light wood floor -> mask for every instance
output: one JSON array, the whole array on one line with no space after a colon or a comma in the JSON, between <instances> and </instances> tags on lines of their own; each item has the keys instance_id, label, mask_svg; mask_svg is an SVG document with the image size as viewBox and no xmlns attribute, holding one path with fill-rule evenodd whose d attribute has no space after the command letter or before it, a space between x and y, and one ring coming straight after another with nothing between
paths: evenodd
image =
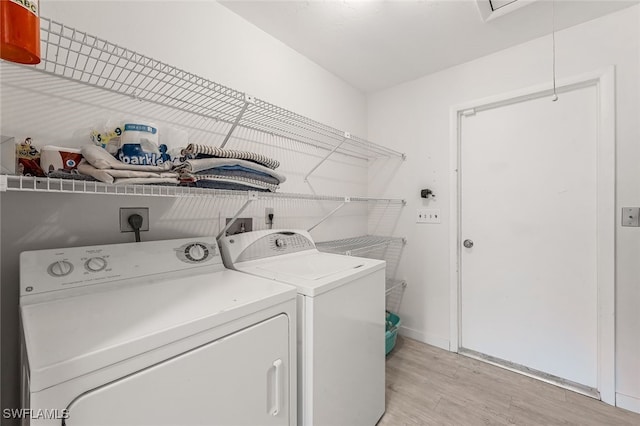
<instances>
[{"instance_id":1,"label":"light wood floor","mask_svg":"<svg viewBox=\"0 0 640 426\"><path fill-rule=\"evenodd\" d=\"M399 337L395 350L387 357L386 368L386 413L379 422L379 426L426 425L563 425L595 426L640 425L640 415L614 407L588 397L500 368L406 338Z\"/></svg>"}]
</instances>

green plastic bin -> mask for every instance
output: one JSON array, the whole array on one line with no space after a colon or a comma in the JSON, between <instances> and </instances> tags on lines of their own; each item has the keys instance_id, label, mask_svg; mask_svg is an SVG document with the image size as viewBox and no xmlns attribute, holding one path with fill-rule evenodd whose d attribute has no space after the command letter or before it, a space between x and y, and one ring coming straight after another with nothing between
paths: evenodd
<instances>
[{"instance_id":1,"label":"green plastic bin","mask_svg":"<svg viewBox=\"0 0 640 426\"><path fill-rule=\"evenodd\" d=\"M386 310L386 354L389 354L394 347L396 343L397 336L399 327L400 327L401 323L400 317L396 314Z\"/></svg>"}]
</instances>

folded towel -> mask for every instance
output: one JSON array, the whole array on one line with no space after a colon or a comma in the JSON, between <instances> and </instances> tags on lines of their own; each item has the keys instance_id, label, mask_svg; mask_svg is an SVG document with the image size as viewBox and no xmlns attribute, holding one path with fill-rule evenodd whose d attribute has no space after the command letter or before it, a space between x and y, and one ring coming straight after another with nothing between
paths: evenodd
<instances>
[{"instance_id":1,"label":"folded towel","mask_svg":"<svg viewBox=\"0 0 640 426\"><path fill-rule=\"evenodd\" d=\"M201 155L213 157L228 158L247 160L267 167L271 169L276 169L281 164L276 160L272 159L263 155L247 151L229 150L211 146L198 144L189 144L182 152L187 155Z\"/></svg>"},{"instance_id":2,"label":"folded towel","mask_svg":"<svg viewBox=\"0 0 640 426\"><path fill-rule=\"evenodd\" d=\"M214 176L234 178L246 178L273 185L279 185L279 180L269 175L258 172L241 170L230 170L222 168L212 168L196 173L182 173L181 176Z\"/></svg>"},{"instance_id":3,"label":"folded towel","mask_svg":"<svg viewBox=\"0 0 640 426\"><path fill-rule=\"evenodd\" d=\"M123 185L127 184L131 185L136 184L152 185L167 186L176 186L180 183L177 179L163 178L119 178L114 180L114 184L119 185Z\"/></svg>"},{"instance_id":4,"label":"folded towel","mask_svg":"<svg viewBox=\"0 0 640 426\"><path fill-rule=\"evenodd\" d=\"M103 148L93 145L87 145L82 147L81 151L83 156L89 164L98 169L109 169L160 172L170 170L172 166L171 162L165 162L159 165L137 165L129 164L119 161Z\"/></svg>"},{"instance_id":5,"label":"folded towel","mask_svg":"<svg viewBox=\"0 0 640 426\"><path fill-rule=\"evenodd\" d=\"M232 170L231 168L238 170L251 171L270 176L278 180L278 183L282 183L286 181L286 177L283 175L269 168L256 163L240 159L214 158L206 158L202 159L191 159L186 161L175 169L180 170L185 170L196 174L208 170L215 168L224 168L227 170Z\"/></svg>"},{"instance_id":6,"label":"folded towel","mask_svg":"<svg viewBox=\"0 0 640 426\"><path fill-rule=\"evenodd\" d=\"M179 183L178 174L174 172L158 172L134 170L99 169L90 164L86 160L82 160L78 167L78 171L85 175L91 176L102 182L119 184L124 183ZM156 167L154 166L144 166L147 167ZM133 178L136 182L132 181Z\"/></svg>"},{"instance_id":7,"label":"folded towel","mask_svg":"<svg viewBox=\"0 0 640 426\"><path fill-rule=\"evenodd\" d=\"M75 180L94 181L98 180L91 176L82 174L78 172L77 167L76 169L70 170L59 169L48 173L48 177L54 179L64 179Z\"/></svg>"},{"instance_id":8,"label":"folded towel","mask_svg":"<svg viewBox=\"0 0 640 426\"><path fill-rule=\"evenodd\" d=\"M280 186L271 184L254 179L243 177L238 177L214 175L189 174L189 175L181 175L181 182L185 183L194 182L197 184L206 185L201 182L229 182L247 186L254 188L258 188L273 192L280 188L278 187ZM214 187L213 185L208 187Z\"/></svg>"},{"instance_id":9,"label":"folded towel","mask_svg":"<svg viewBox=\"0 0 640 426\"><path fill-rule=\"evenodd\" d=\"M265 188L256 187L254 186L241 184L236 182L228 181L222 181L203 180L187 184L187 186L194 186L199 188L216 189L224 190L245 191L268 192L270 191Z\"/></svg>"}]
</instances>

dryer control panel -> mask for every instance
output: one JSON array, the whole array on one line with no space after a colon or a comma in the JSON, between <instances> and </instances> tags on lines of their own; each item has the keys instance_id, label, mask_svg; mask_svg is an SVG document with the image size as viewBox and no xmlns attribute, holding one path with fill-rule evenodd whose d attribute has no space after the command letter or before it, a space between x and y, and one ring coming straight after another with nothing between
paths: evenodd
<instances>
[{"instance_id":1,"label":"dryer control panel","mask_svg":"<svg viewBox=\"0 0 640 426\"><path fill-rule=\"evenodd\" d=\"M223 258L227 266L231 267L236 263L294 253L310 250L316 250L315 245L310 236L306 231L280 230L269 230L265 231L257 231L234 235L222 238L220 244Z\"/></svg>"},{"instance_id":2,"label":"dryer control panel","mask_svg":"<svg viewBox=\"0 0 640 426\"><path fill-rule=\"evenodd\" d=\"M20 258L20 296L26 296L119 281L164 275L177 272L186 274L191 271L214 272L224 269L214 236L197 238L83 247L78 247L22 252Z\"/></svg>"}]
</instances>

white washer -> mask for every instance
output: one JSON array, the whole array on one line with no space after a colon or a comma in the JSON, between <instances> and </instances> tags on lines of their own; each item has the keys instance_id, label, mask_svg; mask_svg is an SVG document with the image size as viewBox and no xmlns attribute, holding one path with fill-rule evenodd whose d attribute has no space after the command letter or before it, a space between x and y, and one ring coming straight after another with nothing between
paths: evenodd
<instances>
[{"instance_id":1,"label":"white washer","mask_svg":"<svg viewBox=\"0 0 640 426\"><path fill-rule=\"evenodd\" d=\"M373 426L385 412L385 262L381 261L319 252L307 231L268 230L250 232L221 238L219 242L225 266L244 272L293 285L298 288L298 423L303 425L328 426L346 425L353 426Z\"/></svg>"},{"instance_id":2,"label":"white washer","mask_svg":"<svg viewBox=\"0 0 640 426\"><path fill-rule=\"evenodd\" d=\"M296 353L295 338L296 292L293 287L224 269L214 237L23 252L20 261L23 380L23 408L30 409L31 425L57 425L76 426L107 425L111 426L212 425L294 425L296 421Z\"/></svg>"}]
</instances>

